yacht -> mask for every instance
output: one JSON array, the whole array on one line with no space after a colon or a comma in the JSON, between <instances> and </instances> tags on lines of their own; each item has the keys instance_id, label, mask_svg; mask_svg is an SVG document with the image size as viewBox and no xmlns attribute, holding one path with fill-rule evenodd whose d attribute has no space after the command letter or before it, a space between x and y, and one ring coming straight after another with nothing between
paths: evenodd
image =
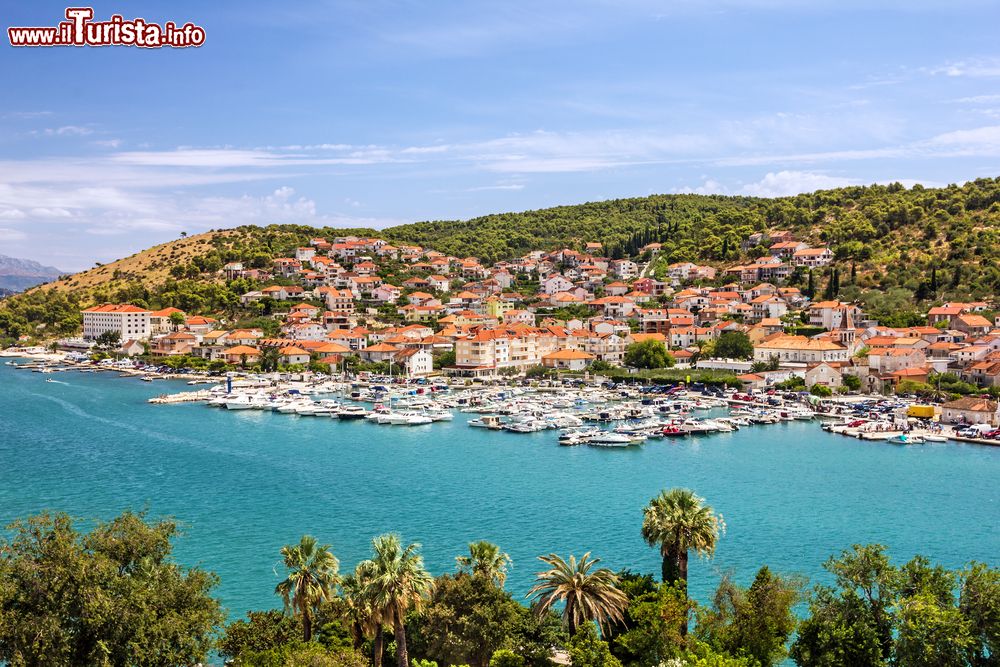
<instances>
[{"instance_id":1,"label":"yacht","mask_svg":"<svg viewBox=\"0 0 1000 667\"><path fill-rule=\"evenodd\" d=\"M430 407L423 410L422 414L427 417L436 422L439 421L449 421L453 420L454 416L451 411L441 408L436 408Z\"/></svg>"},{"instance_id":2,"label":"yacht","mask_svg":"<svg viewBox=\"0 0 1000 667\"><path fill-rule=\"evenodd\" d=\"M241 394L225 400L224 404L227 410L242 410L254 408L253 398L247 394Z\"/></svg>"},{"instance_id":3,"label":"yacht","mask_svg":"<svg viewBox=\"0 0 1000 667\"><path fill-rule=\"evenodd\" d=\"M633 444L633 438L629 436L612 432L603 431L599 434L594 436L587 440L586 444L593 446L606 447L627 447Z\"/></svg>"},{"instance_id":4,"label":"yacht","mask_svg":"<svg viewBox=\"0 0 1000 667\"><path fill-rule=\"evenodd\" d=\"M387 423L393 425L406 425L408 426L429 424L433 421L430 417L414 412L393 412L386 415Z\"/></svg>"},{"instance_id":5,"label":"yacht","mask_svg":"<svg viewBox=\"0 0 1000 667\"><path fill-rule=\"evenodd\" d=\"M363 407L359 405L341 405L336 414L339 419L346 420L362 419L368 416L368 411Z\"/></svg>"}]
</instances>

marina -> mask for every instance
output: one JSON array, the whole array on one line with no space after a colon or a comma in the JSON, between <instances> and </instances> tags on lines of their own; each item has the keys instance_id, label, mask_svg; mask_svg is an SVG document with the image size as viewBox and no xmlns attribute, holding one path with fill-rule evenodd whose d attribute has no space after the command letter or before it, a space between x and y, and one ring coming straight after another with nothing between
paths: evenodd
<instances>
[{"instance_id":1,"label":"marina","mask_svg":"<svg viewBox=\"0 0 1000 667\"><path fill-rule=\"evenodd\" d=\"M43 375L0 365L8 417L0 422L0 462L5 480L32 479L32 484L0 483L2 521L56 507L83 519L109 517L128 507L147 507L153 516L173 515L185 524L177 555L186 563L210 562L223 579L220 594L231 613L273 606L273 555L280 546L306 532L323 535L346 563L365 556L368 535L392 529L422 543L432 572L448 571L468 539L489 539L503 545L515 561L508 586L524 595L533 575L532 561L540 550L595 549L611 567L640 567L655 572L660 560L639 536L637 509L663 486L690 486L711 497L737 538L723 541L712 565L695 572L692 593L703 599L714 588L719 572L734 568L739 578L751 576L766 549L771 566L823 580L819 562L857 541L882 541L901 559L919 552L956 567L971 559L990 560L1000 549L997 534L982 529L996 518L1000 449L953 442L904 447L824 432L818 419L791 419L699 435L667 436L624 447L560 446L560 437L585 428L610 433L630 422L588 422L581 426L522 433L471 426L491 414L451 408L453 419L406 427L375 424L364 418L330 418L259 409L208 408L202 403L148 404L158 395L211 389L172 379L152 382L73 370ZM694 409L691 420L726 418L726 408ZM370 411L373 406L350 398L308 397ZM582 408L582 412L597 412L639 398ZM463 395L459 390L443 393L455 400ZM412 410L394 400L394 409Z\"/></svg>"},{"instance_id":2,"label":"marina","mask_svg":"<svg viewBox=\"0 0 1000 667\"><path fill-rule=\"evenodd\" d=\"M159 374L118 364L95 365L55 355L42 359L4 362L17 370L46 374L68 371L117 373L118 377L137 378L143 381L184 379L187 385L204 387L149 397L150 404L199 403L232 411L249 410L274 412L284 415L365 421L376 425L421 426L454 419L454 411L480 415L468 421L469 427L523 434L551 430L565 432L558 439L559 445L621 448L639 445L648 440L733 432L745 427L801 420L824 419L823 429L838 435L905 445L959 441L992 446L1000 445L999 434L992 430L954 427L908 416L908 401L872 396L821 402L804 393L777 395L773 392L750 395L731 390L625 385L610 387L597 382L581 386L470 385L441 378L414 386L392 384L391 378L374 381L319 379L292 381L273 375L230 378L194 377L187 374ZM581 429L586 423L602 427ZM714 410L710 417L698 415Z\"/></svg>"}]
</instances>

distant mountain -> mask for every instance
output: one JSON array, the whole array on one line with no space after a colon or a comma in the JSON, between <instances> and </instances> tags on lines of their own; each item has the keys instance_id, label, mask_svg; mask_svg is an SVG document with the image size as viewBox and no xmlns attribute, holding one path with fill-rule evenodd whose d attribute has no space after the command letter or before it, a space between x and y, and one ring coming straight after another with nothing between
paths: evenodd
<instances>
[{"instance_id":1,"label":"distant mountain","mask_svg":"<svg viewBox=\"0 0 1000 667\"><path fill-rule=\"evenodd\" d=\"M0 255L0 289L20 291L36 285L53 281L66 272L53 267L43 265L35 261Z\"/></svg>"}]
</instances>

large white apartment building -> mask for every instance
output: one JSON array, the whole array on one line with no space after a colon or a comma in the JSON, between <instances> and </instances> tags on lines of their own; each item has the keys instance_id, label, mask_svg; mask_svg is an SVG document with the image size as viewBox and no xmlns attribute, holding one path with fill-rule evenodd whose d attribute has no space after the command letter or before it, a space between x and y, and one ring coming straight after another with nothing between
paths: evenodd
<instances>
[{"instance_id":1,"label":"large white apartment building","mask_svg":"<svg viewBox=\"0 0 1000 667\"><path fill-rule=\"evenodd\" d=\"M121 341L149 339L151 333L151 318L152 312L137 306L125 304L102 304L82 311L83 329L83 337L87 340L92 340L109 331L118 331Z\"/></svg>"}]
</instances>

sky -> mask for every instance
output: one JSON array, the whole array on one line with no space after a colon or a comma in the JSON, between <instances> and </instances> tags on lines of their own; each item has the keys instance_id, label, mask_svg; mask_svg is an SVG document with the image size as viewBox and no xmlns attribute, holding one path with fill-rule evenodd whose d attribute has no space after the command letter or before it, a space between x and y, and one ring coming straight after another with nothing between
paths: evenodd
<instances>
[{"instance_id":1,"label":"sky","mask_svg":"<svg viewBox=\"0 0 1000 667\"><path fill-rule=\"evenodd\" d=\"M621 197L684 192L780 196L851 184L897 181L935 186L1000 175L1000 3L983 0L551 0L461 1L365 0L95 2L95 21L119 14L152 22L196 23L207 32L203 47L184 49L113 47L14 48L8 45L6 27L57 25L67 6L44 0L1 0L0 83L0 254L32 259L72 272L187 234L246 224L288 223L382 227L421 220L452 219Z\"/></svg>"}]
</instances>

